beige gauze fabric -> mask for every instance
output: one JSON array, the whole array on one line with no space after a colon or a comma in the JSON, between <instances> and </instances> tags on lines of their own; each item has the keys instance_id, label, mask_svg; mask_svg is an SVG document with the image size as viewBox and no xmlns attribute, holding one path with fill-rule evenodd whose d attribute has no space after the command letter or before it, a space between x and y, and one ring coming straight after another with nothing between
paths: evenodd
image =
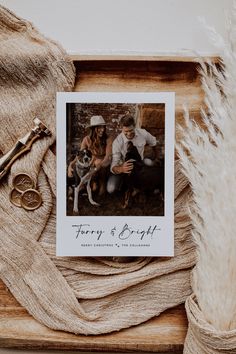
<instances>
[{"instance_id":1,"label":"beige gauze fabric","mask_svg":"<svg viewBox=\"0 0 236 354\"><path fill-rule=\"evenodd\" d=\"M236 330L228 331L218 331L210 324L206 321L204 315L200 309L197 303L195 296L192 294L186 301L186 308L189 324L187 335L185 342L184 350L184 354L236 354Z\"/></svg>"},{"instance_id":2,"label":"beige gauze fabric","mask_svg":"<svg viewBox=\"0 0 236 354\"><path fill-rule=\"evenodd\" d=\"M50 148L55 139L55 108L57 91L72 91L75 77L74 67L60 46L44 37L28 22L17 17L4 8L0 6L0 149L4 154L10 150L17 140L23 137L33 126L33 120L37 115L52 131L54 136L41 139L33 144L31 151L16 161L12 167L9 176L0 182L0 277L18 301L40 322L51 328L84 334L100 334L122 329L141 323L169 308L184 302L191 292L190 283L190 270L195 262L194 246L191 237L191 223L186 210L191 193L187 182L176 162L175 178L175 258L134 258L133 261L119 262L109 258L69 257L55 257L56 227L55 202L56 174L56 158ZM14 176L22 172L31 175L42 195L43 205L35 211L26 211L11 204L9 198Z\"/></svg>"}]
</instances>

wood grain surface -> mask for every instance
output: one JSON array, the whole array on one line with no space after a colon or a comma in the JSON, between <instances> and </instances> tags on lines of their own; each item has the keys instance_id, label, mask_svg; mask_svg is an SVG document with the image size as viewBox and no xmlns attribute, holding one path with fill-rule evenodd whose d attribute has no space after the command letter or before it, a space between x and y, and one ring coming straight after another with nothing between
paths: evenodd
<instances>
[{"instance_id":1,"label":"wood grain surface","mask_svg":"<svg viewBox=\"0 0 236 354\"><path fill-rule=\"evenodd\" d=\"M70 58L74 61L109 61L107 60L114 61L133 61L131 62L138 61L150 61L179 62L199 62L203 60L205 61L210 60L215 62L219 62L219 57L215 56L207 56L203 57L195 56L183 56L171 54L166 53L162 55L153 55L143 54L145 55L137 54L134 55L133 53L128 55L126 54L115 54L117 55L109 54L103 54L105 55L99 54L96 55L92 54L70 54Z\"/></svg>"},{"instance_id":2,"label":"wood grain surface","mask_svg":"<svg viewBox=\"0 0 236 354\"><path fill-rule=\"evenodd\" d=\"M103 91L108 92L153 92L157 91L162 92L176 92L176 103L175 107L176 113L176 138L177 142L181 139L181 135L178 129L178 124L183 126L184 122L183 115L183 104L188 107L192 118L201 124L200 113L200 109L203 105L204 95L201 86L199 72L200 66L198 62L167 61L108 61L92 61L87 60L76 62L76 66L78 74L74 89L75 92Z\"/></svg>"},{"instance_id":3,"label":"wood grain surface","mask_svg":"<svg viewBox=\"0 0 236 354\"><path fill-rule=\"evenodd\" d=\"M13 297L2 282L0 280L0 347L34 349L49 349L72 350L105 351L109 352L113 351L134 352L158 352L181 351L186 332L187 326L187 321L183 305L167 311L160 316L141 325L125 330L111 334L106 335L94 336L74 335L69 333L52 330L40 324L29 315L26 310L21 307Z\"/></svg>"},{"instance_id":4,"label":"wood grain surface","mask_svg":"<svg viewBox=\"0 0 236 354\"><path fill-rule=\"evenodd\" d=\"M97 351L114 352L129 352L181 353L187 328L187 321L183 305L168 310L158 317L138 326L108 335L92 336L75 335L68 333L52 330L40 324L29 315L26 310L21 307L0 280L0 347L34 349L51 349ZM176 92L176 123L183 125L183 104L187 104L193 117L200 122L200 108L203 104L203 96L198 71L198 62L182 60L177 61L149 60L96 60L82 59L76 63L77 75L74 91L103 91L126 92L130 91L137 92L172 91ZM180 133L176 129L176 140L182 139Z\"/></svg>"}]
</instances>

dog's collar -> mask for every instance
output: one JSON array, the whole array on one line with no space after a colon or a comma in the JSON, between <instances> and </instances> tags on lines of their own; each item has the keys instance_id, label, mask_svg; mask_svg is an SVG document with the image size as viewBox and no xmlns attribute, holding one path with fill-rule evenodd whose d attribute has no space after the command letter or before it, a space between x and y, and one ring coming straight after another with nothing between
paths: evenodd
<instances>
[{"instance_id":1,"label":"dog's collar","mask_svg":"<svg viewBox=\"0 0 236 354\"><path fill-rule=\"evenodd\" d=\"M78 160L77 159L77 164L80 168L85 169L89 169L91 165L90 163L87 165L83 164Z\"/></svg>"}]
</instances>

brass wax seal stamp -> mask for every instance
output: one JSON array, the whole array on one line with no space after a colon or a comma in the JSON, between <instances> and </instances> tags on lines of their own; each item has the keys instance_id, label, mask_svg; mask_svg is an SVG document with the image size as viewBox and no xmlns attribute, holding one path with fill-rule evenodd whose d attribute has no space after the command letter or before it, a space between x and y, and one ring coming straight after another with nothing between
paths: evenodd
<instances>
[{"instance_id":1,"label":"brass wax seal stamp","mask_svg":"<svg viewBox=\"0 0 236 354\"><path fill-rule=\"evenodd\" d=\"M0 158L0 180L4 178L9 172L13 163L23 155L30 151L32 146L35 141L41 138L52 135L51 131L48 128L40 119L36 118L35 117L33 121L34 123L34 127L22 138L17 141L14 145L11 150L1 157Z\"/></svg>"},{"instance_id":2,"label":"brass wax seal stamp","mask_svg":"<svg viewBox=\"0 0 236 354\"><path fill-rule=\"evenodd\" d=\"M16 190L17 189L12 189L11 193L10 194L10 199L11 203L18 207L21 207L21 199L22 193Z\"/></svg>"},{"instance_id":3,"label":"brass wax seal stamp","mask_svg":"<svg viewBox=\"0 0 236 354\"><path fill-rule=\"evenodd\" d=\"M16 175L13 180L13 185L15 189L19 192L23 192L29 189L31 189L35 187L34 182L30 176L24 173L22 173L17 175Z\"/></svg>"},{"instance_id":4,"label":"brass wax seal stamp","mask_svg":"<svg viewBox=\"0 0 236 354\"><path fill-rule=\"evenodd\" d=\"M42 203L42 199L41 195L37 190L33 189L29 189L25 191L24 191L21 196L21 206L26 210L34 210L40 207Z\"/></svg>"}]
</instances>

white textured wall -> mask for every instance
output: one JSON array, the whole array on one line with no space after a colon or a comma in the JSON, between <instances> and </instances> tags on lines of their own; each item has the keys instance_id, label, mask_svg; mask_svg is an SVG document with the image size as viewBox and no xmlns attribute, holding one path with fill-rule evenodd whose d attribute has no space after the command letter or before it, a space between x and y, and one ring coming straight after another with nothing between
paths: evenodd
<instances>
[{"instance_id":1,"label":"white textured wall","mask_svg":"<svg viewBox=\"0 0 236 354\"><path fill-rule=\"evenodd\" d=\"M233 0L0 0L1 4L16 12L20 16L30 20L45 34L59 41L70 54L84 54L97 52L105 54L110 53L128 53L132 52L154 54L170 53L189 54L194 50L202 55L215 54L216 50L211 44L199 22L198 17L201 16L205 18L208 24L214 26L216 30L224 36L225 32L225 22L224 13L230 6Z\"/></svg>"}]
</instances>

